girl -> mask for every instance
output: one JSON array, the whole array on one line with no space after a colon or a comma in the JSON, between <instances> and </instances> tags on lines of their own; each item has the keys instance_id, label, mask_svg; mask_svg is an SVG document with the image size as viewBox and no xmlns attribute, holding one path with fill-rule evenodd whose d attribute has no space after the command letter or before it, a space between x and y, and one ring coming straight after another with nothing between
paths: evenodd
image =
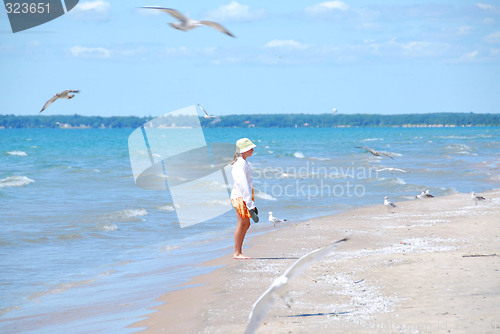
<instances>
[{"instance_id":1,"label":"girl","mask_svg":"<svg viewBox=\"0 0 500 334\"><path fill-rule=\"evenodd\" d=\"M246 233L250 226L250 220L251 216L257 223L258 219L258 212L254 202L253 189L253 184L251 176L251 171L248 162L245 160L253 154L253 148L257 146L251 142L248 138L242 138L237 141L236 146L236 151L233 162L232 176L234 181L234 185L231 194L231 201L237 212L237 225L234 236L235 246L234 259L252 259L242 254L242 246Z\"/></svg>"}]
</instances>

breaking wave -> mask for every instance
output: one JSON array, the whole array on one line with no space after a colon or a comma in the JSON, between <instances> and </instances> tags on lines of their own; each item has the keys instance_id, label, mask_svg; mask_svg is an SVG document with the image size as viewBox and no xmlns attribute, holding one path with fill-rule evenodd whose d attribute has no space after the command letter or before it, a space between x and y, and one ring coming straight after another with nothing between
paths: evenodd
<instances>
[{"instance_id":1,"label":"breaking wave","mask_svg":"<svg viewBox=\"0 0 500 334\"><path fill-rule=\"evenodd\" d=\"M35 182L35 181L27 177L23 176L11 176L0 180L0 188L5 187L19 187L27 185L30 183Z\"/></svg>"},{"instance_id":2,"label":"breaking wave","mask_svg":"<svg viewBox=\"0 0 500 334\"><path fill-rule=\"evenodd\" d=\"M27 156L28 154L26 152L22 151L7 151L6 153L10 155L19 156Z\"/></svg>"}]
</instances>

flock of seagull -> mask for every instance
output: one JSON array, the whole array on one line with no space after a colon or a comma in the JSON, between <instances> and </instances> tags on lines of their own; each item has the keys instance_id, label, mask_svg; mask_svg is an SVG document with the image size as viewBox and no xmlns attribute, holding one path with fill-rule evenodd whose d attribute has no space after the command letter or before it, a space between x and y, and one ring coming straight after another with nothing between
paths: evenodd
<instances>
[{"instance_id":1,"label":"flock of seagull","mask_svg":"<svg viewBox=\"0 0 500 334\"><path fill-rule=\"evenodd\" d=\"M373 155L376 156L385 156L394 159L387 152L377 151L371 148L367 147L355 147L367 150ZM391 174L395 171L405 173L412 173L412 171L405 171L405 170L392 167L378 169L374 168L371 170L378 172L388 170ZM418 199L428 198L432 198L434 197L429 190L422 190L420 194L414 197ZM384 201L384 205L387 207L388 211L394 213L391 209L397 207L396 205L388 200L388 196L385 196ZM477 206L477 202L487 200L483 196L477 195L473 192L470 193L472 199Z\"/></svg>"}]
</instances>

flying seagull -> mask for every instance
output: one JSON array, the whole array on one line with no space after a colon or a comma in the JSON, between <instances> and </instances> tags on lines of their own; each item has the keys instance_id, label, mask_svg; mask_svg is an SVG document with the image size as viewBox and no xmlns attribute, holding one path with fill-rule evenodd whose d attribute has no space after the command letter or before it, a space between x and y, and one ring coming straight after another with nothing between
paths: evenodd
<instances>
[{"instance_id":1,"label":"flying seagull","mask_svg":"<svg viewBox=\"0 0 500 334\"><path fill-rule=\"evenodd\" d=\"M407 171L400 169L392 167L388 167L390 168L386 168L378 169L374 168L371 170L378 172L384 171L388 169L391 174L395 172L393 171L398 171L404 173L412 173L412 171Z\"/></svg>"},{"instance_id":2,"label":"flying seagull","mask_svg":"<svg viewBox=\"0 0 500 334\"><path fill-rule=\"evenodd\" d=\"M41 110L40 113L46 109L47 107L58 99L70 99L74 97L76 95L72 95L68 93L79 93L79 90L66 90L60 93L56 93L52 98L47 101Z\"/></svg>"},{"instance_id":3,"label":"flying seagull","mask_svg":"<svg viewBox=\"0 0 500 334\"><path fill-rule=\"evenodd\" d=\"M376 156L380 156L383 155L388 157L392 159L395 159L393 158L388 154L384 152L377 151L367 147L357 147L355 148L360 148L368 150L370 153Z\"/></svg>"},{"instance_id":4,"label":"flying seagull","mask_svg":"<svg viewBox=\"0 0 500 334\"><path fill-rule=\"evenodd\" d=\"M249 321L246 329L245 334L254 334L268 311L272 306L274 302L274 295L278 295L281 299L285 299L287 302L292 300L288 296L288 282L296 276L306 268L336 249L340 243L348 240L348 238L343 239L324 247L313 251L301 257L290 267L286 270L284 274L277 278L271 285L260 297L255 303L249 316Z\"/></svg>"},{"instance_id":5,"label":"flying seagull","mask_svg":"<svg viewBox=\"0 0 500 334\"><path fill-rule=\"evenodd\" d=\"M152 6L145 6L140 8L158 10L169 14L180 21L176 23L169 23L173 28L184 31L188 31L194 29L203 25L211 27L215 29L232 37L236 37L232 34L221 25L215 22L209 21L199 21L193 20L185 16L176 10L174 9Z\"/></svg>"},{"instance_id":6,"label":"flying seagull","mask_svg":"<svg viewBox=\"0 0 500 334\"><path fill-rule=\"evenodd\" d=\"M209 119L214 118L218 119L219 117L211 115L207 115L209 114L202 108L200 104L197 105L202 109L205 114L204 118Z\"/></svg>"},{"instance_id":7,"label":"flying seagull","mask_svg":"<svg viewBox=\"0 0 500 334\"><path fill-rule=\"evenodd\" d=\"M387 206L388 210L388 212L391 211L392 206L393 207L398 207L395 204L389 201L387 196L385 196L384 201L384 205ZM393 211L392 213L394 213Z\"/></svg>"},{"instance_id":8,"label":"flying seagull","mask_svg":"<svg viewBox=\"0 0 500 334\"><path fill-rule=\"evenodd\" d=\"M284 221L288 221L285 219L282 220L275 217L273 217L272 212L267 213L269 214L269 221L275 225L277 223L283 222Z\"/></svg>"},{"instance_id":9,"label":"flying seagull","mask_svg":"<svg viewBox=\"0 0 500 334\"><path fill-rule=\"evenodd\" d=\"M485 201L486 199L485 197L478 195L475 194L475 192L471 192L471 197L473 201L474 199L476 206L478 201Z\"/></svg>"},{"instance_id":10,"label":"flying seagull","mask_svg":"<svg viewBox=\"0 0 500 334\"><path fill-rule=\"evenodd\" d=\"M333 108L333 112L332 116L333 116L337 113L337 109L335 108Z\"/></svg>"}]
</instances>

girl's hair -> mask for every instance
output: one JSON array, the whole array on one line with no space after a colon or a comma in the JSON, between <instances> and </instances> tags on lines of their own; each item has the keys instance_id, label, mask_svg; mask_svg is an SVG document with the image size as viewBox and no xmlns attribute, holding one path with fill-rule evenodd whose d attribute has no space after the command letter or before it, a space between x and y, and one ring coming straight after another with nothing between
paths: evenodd
<instances>
[{"instance_id":1,"label":"girl's hair","mask_svg":"<svg viewBox=\"0 0 500 334\"><path fill-rule=\"evenodd\" d=\"M236 152L234 156L234 158L232 162L231 163L232 166L236 161L237 159L240 155L241 154Z\"/></svg>"}]
</instances>

